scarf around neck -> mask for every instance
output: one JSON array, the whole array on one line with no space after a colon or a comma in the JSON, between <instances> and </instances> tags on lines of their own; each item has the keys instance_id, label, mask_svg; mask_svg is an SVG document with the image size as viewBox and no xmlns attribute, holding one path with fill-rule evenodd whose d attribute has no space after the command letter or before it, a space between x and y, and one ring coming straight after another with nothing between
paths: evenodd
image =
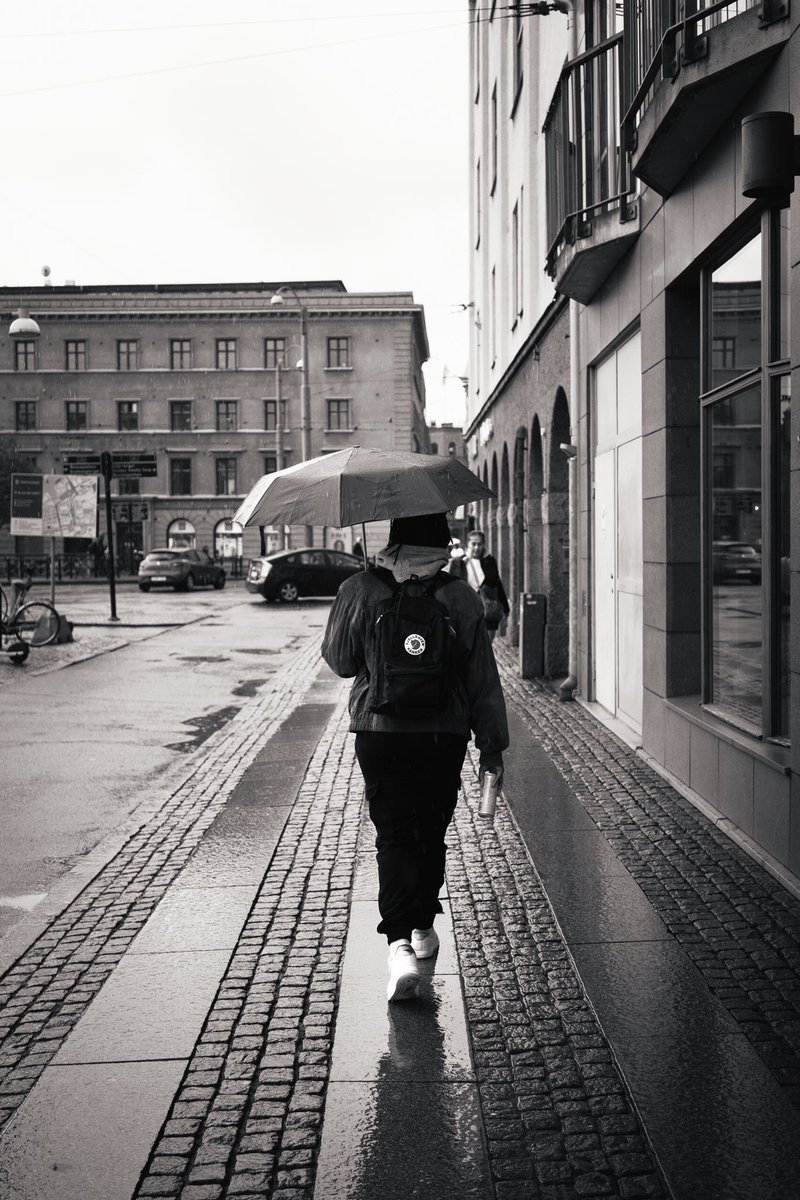
<instances>
[{"instance_id":1,"label":"scarf around neck","mask_svg":"<svg viewBox=\"0 0 800 1200\"><path fill-rule=\"evenodd\" d=\"M447 564L449 557L447 549L436 547L424 547L394 543L390 543L375 556L377 565L390 570L399 584L415 576L426 578L434 575Z\"/></svg>"}]
</instances>

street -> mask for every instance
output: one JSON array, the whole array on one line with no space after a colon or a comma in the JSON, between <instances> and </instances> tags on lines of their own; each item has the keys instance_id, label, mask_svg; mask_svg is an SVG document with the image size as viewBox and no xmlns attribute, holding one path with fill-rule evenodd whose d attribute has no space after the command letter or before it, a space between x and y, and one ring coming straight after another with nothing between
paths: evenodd
<instances>
[{"instance_id":1,"label":"street","mask_svg":"<svg viewBox=\"0 0 800 1200\"><path fill-rule=\"evenodd\" d=\"M56 607L76 624L74 644L34 649L24 667L14 667L5 656L0 657L0 685L4 698L0 745L3 768L3 834L0 850L0 937L27 912L44 900L51 887L100 842L129 819L148 788L167 788L175 768L182 769L184 757L240 710L244 698L254 696L286 662L304 631L323 628L329 606L322 602L293 606L267 605L235 581L220 593L211 589L187 595L166 590L142 595L134 585L122 585L117 596L118 625L110 625L108 591L103 587L59 587ZM71 660L68 670L51 670L53 662ZM96 656L82 661L71 661L87 650ZM117 646L113 653L98 651Z\"/></svg>"},{"instance_id":2,"label":"street","mask_svg":"<svg viewBox=\"0 0 800 1200\"><path fill-rule=\"evenodd\" d=\"M267 605L234 586L221 593L119 595L120 623L110 626L103 592L88 588L56 597L59 608L76 623L76 642L34 652L31 672L4 663L3 880L5 935L0 942L0 1194L9 1200L213 1200L293 1196L293 1200L396 1200L416 1193L444 1200L561 1200L656 1197L684 1200L800 1200L800 903L578 704L563 704L544 683L522 680L504 638L494 643L510 713L506 792L493 823L478 817L477 754L470 748L451 830L438 955L424 963L418 1002L387 1006L385 945L378 936L374 840L348 730L347 687L320 662L319 643L329 604Z\"/></svg>"}]
</instances>

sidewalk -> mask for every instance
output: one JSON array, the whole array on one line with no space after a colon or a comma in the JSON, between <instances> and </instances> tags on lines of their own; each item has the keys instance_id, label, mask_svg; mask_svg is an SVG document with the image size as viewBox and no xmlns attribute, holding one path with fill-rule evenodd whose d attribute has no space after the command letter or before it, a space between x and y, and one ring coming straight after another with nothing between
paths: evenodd
<instances>
[{"instance_id":1,"label":"sidewalk","mask_svg":"<svg viewBox=\"0 0 800 1200\"><path fill-rule=\"evenodd\" d=\"M428 965L417 1004L387 1006L385 948L377 936L375 853L347 728L346 686L321 666L312 636L268 695L256 698L187 761L186 775L77 897L30 942L0 982L0 1194L12 1200L115 1200L161 1196L213 1200L226 1196L367 1200L420 1195L507 1200L669 1196L682 1200L789 1200L800 1195L800 903L714 828L629 749L576 704L561 704L547 688L518 679L504 647L498 647L512 724L507 799L492 826L477 817L477 760L471 750L450 843L441 953Z\"/></svg>"}]
</instances>

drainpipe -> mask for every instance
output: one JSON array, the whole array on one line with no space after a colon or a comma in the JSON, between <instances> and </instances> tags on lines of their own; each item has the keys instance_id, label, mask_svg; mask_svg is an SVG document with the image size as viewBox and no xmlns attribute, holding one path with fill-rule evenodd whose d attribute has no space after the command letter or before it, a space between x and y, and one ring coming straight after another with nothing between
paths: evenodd
<instances>
[{"instance_id":1,"label":"drainpipe","mask_svg":"<svg viewBox=\"0 0 800 1200\"><path fill-rule=\"evenodd\" d=\"M568 676L559 687L559 698L564 701L573 699L578 686L577 665L578 625L578 547L577 444L562 445L561 450L569 456L568 472L569 591L568 614ZM577 428L579 353L579 333L578 302L571 298L569 306L570 370L570 419L572 440L576 440ZM571 63L578 55L577 0L561 0L558 7L567 10L568 20L568 58Z\"/></svg>"}]
</instances>

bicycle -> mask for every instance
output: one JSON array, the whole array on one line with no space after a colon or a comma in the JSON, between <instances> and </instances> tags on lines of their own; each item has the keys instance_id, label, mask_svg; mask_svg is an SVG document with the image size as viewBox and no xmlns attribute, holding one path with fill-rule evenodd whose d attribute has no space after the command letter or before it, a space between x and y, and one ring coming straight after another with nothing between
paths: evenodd
<instances>
[{"instance_id":1,"label":"bicycle","mask_svg":"<svg viewBox=\"0 0 800 1200\"><path fill-rule=\"evenodd\" d=\"M11 603L0 585L0 641L11 640L12 644L6 648L13 662L18 664L26 660L31 646L38 647L52 644L58 636L59 618L56 609L50 602L42 600L23 601L33 583L28 575L24 580L18 579L12 581Z\"/></svg>"}]
</instances>

